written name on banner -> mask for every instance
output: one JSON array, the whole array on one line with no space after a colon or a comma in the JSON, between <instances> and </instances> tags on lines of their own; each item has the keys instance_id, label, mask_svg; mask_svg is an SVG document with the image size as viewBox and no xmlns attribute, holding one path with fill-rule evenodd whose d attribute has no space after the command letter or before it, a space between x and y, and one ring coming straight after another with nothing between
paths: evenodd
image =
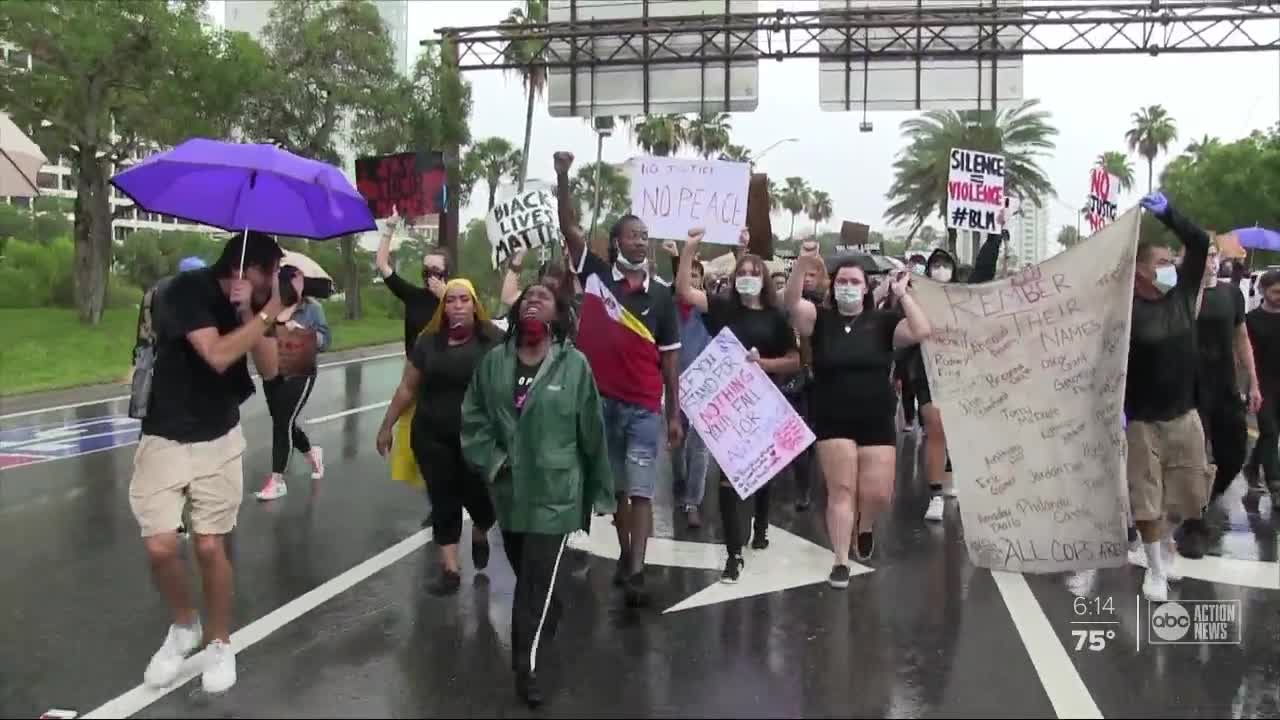
<instances>
[{"instance_id":1,"label":"written name on banner","mask_svg":"<svg viewBox=\"0 0 1280 720\"><path fill-rule=\"evenodd\" d=\"M1089 225L1091 233L1095 233L1116 220L1118 207L1116 195L1119 185L1118 180L1104 168L1099 166L1092 169L1090 173L1090 190L1086 200L1086 219Z\"/></svg>"},{"instance_id":2,"label":"written name on banner","mask_svg":"<svg viewBox=\"0 0 1280 720\"><path fill-rule=\"evenodd\" d=\"M975 565L997 570L1043 573L1119 566L1127 562L1126 514L1128 503L1122 418L1139 213L1134 209L1077 247L1001 281L972 286L916 280L914 295L932 321L936 332L922 347L930 386L945 421L970 556Z\"/></svg>"},{"instance_id":3,"label":"written name on banner","mask_svg":"<svg viewBox=\"0 0 1280 720\"><path fill-rule=\"evenodd\" d=\"M950 155L948 187L947 228L997 234L1004 228L1001 210L1005 207L1005 162L1003 156L964 149L952 149Z\"/></svg>"},{"instance_id":4,"label":"written name on banner","mask_svg":"<svg viewBox=\"0 0 1280 720\"><path fill-rule=\"evenodd\" d=\"M531 249L554 245L559 239L559 221L555 198L549 192L542 190L534 190L521 193L509 200L495 205L486 218L487 235L491 244L491 259L494 268L498 268L516 253L523 249Z\"/></svg>"},{"instance_id":5,"label":"written name on banner","mask_svg":"<svg viewBox=\"0 0 1280 720\"><path fill-rule=\"evenodd\" d=\"M747 359L747 351L727 327L719 333L680 378L680 406L741 498L748 498L816 440L813 433L762 369Z\"/></svg>"},{"instance_id":6,"label":"written name on banner","mask_svg":"<svg viewBox=\"0 0 1280 720\"><path fill-rule=\"evenodd\" d=\"M701 227L706 229L705 243L737 245L740 230L746 226L746 218L750 170L748 164L723 161L645 156L634 160L631 175L631 212L645 222L651 237L661 239L684 239L691 228Z\"/></svg>"}]
</instances>

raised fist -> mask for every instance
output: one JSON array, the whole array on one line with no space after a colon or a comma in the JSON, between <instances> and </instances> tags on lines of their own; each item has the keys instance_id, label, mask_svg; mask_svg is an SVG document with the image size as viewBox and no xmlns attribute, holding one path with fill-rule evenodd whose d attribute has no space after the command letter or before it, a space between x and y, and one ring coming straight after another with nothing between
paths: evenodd
<instances>
[{"instance_id":1,"label":"raised fist","mask_svg":"<svg viewBox=\"0 0 1280 720\"><path fill-rule=\"evenodd\" d=\"M558 174L567 174L569 171L574 161L574 157L573 153L566 151L559 151L553 154L555 170Z\"/></svg>"}]
</instances>

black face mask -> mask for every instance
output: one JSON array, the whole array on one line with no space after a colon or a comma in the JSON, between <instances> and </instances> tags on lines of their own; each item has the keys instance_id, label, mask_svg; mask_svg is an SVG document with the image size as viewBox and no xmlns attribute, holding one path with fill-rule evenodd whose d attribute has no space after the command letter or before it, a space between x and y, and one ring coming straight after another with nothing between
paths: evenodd
<instances>
[{"instance_id":1,"label":"black face mask","mask_svg":"<svg viewBox=\"0 0 1280 720\"><path fill-rule=\"evenodd\" d=\"M428 270L423 270L422 276L424 283L429 283L430 279L433 277L443 282L447 279L445 273L432 269Z\"/></svg>"}]
</instances>

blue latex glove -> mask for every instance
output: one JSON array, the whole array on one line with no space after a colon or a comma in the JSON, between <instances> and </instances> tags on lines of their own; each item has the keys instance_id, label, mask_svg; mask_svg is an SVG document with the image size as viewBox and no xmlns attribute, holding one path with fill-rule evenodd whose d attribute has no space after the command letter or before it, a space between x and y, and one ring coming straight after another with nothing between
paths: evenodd
<instances>
[{"instance_id":1,"label":"blue latex glove","mask_svg":"<svg viewBox=\"0 0 1280 720\"><path fill-rule=\"evenodd\" d=\"M1140 201L1141 206L1159 217L1166 214L1169 208L1169 202L1165 195L1160 191L1155 191L1143 197Z\"/></svg>"}]
</instances>

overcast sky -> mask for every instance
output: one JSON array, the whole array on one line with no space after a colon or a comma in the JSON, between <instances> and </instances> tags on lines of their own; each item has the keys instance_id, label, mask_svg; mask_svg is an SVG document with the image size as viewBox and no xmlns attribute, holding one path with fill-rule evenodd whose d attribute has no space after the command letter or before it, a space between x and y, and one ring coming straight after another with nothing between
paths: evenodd
<instances>
[{"instance_id":1,"label":"overcast sky","mask_svg":"<svg viewBox=\"0 0 1280 720\"><path fill-rule=\"evenodd\" d=\"M1132 111L1150 104L1162 104L1176 120L1179 134L1175 152L1181 152L1190 141L1208 135L1232 140L1280 122L1280 52L1265 52L1146 56L1031 57L1024 62L1024 97L1040 99L1060 131L1056 152L1042 163L1060 197L1051 204L1050 239L1063 224L1075 224L1074 211L1084 203L1089 167L1099 152L1123 149ZM872 113L873 133L858 133L861 114L819 111L817 60L760 62L760 102L756 112L731 114L733 141L758 153L782 137L799 137L801 142L783 144L771 151L757 168L777 179L797 174L833 196L834 226L844 219L866 222L874 228L884 227L885 192L892 180L891 162L903 144L898 127L909 113ZM469 71L475 105L471 121L473 138L501 135L518 147L522 143L525 102L519 77L499 71ZM497 24L516 3L502 0L411 0L409 38L414 50L420 40L435 37L436 27ZM551 119L544 99L535 110L530 177L551 177L551 153L562 148L575 152L581 163L595 158L595 135L582 119ZM625 128L604 142L604 160L618 163L639 152ZM760 11L815 9L817 2L759 0ZM1146 190L1146 160L1134 157L1138 184ZM487 194L477 187L475 212ZM1136 201L1137 194L1122 200L1122 207ZM1167 157L1156 160L1157 177Z\"/></svg>"}]
</instances>

